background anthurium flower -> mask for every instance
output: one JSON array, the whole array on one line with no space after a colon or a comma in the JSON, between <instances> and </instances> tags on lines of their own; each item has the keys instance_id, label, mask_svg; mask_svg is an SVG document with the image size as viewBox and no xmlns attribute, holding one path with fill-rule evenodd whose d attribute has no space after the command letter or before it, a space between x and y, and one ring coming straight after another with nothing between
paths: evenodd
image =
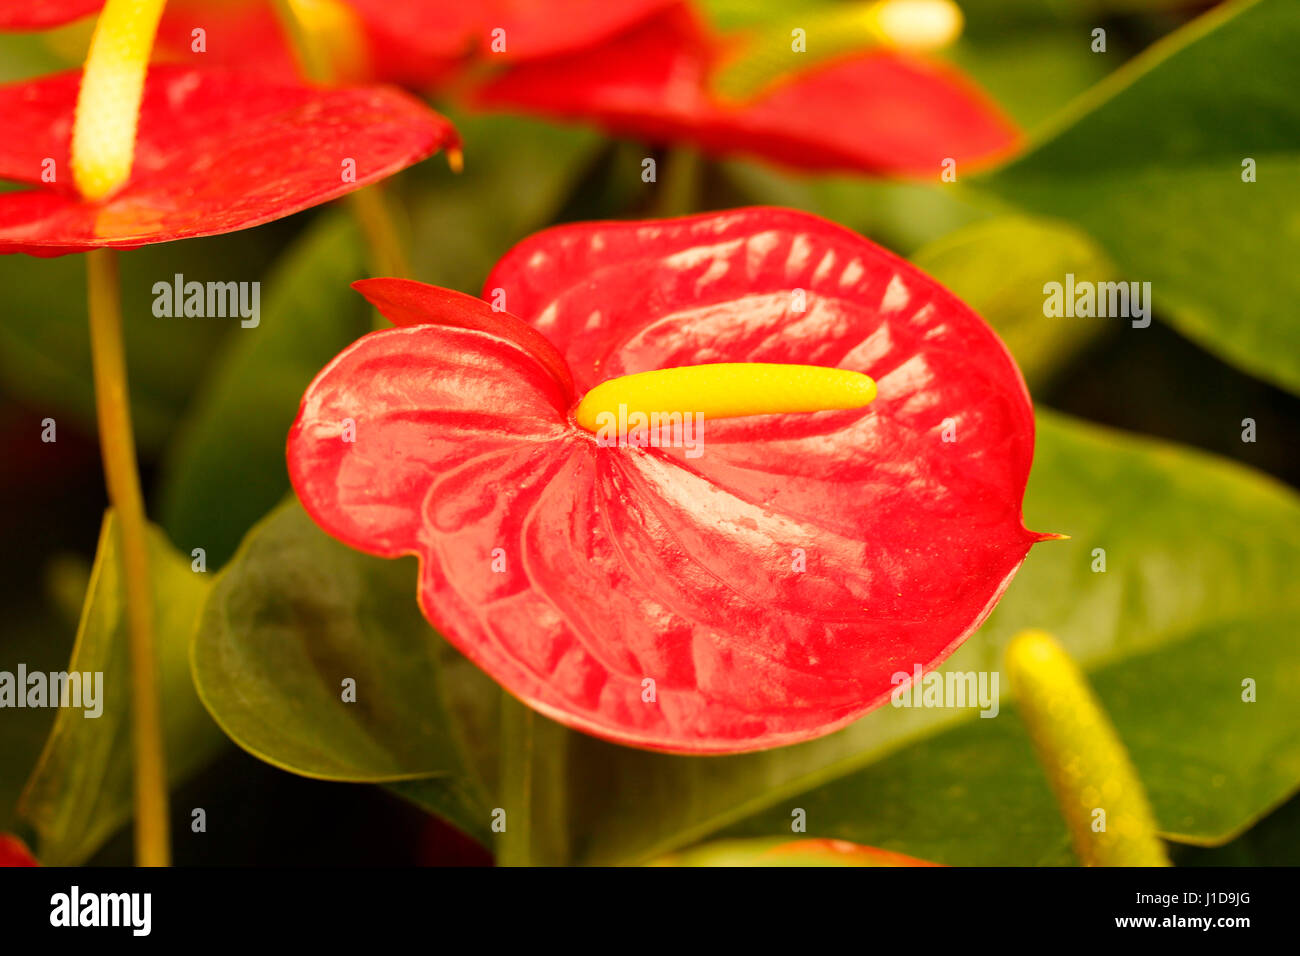
<instances>
[{"instance_id":1,"label":"background anthurium flower","mask_svg":"<svg viewBox=\"0 0 1300 956\"><path fill-rule=\"evenodd\" d=\"M935 867L941 865L895 852L842 840L813 838L787 841L760 838L725 840L704 844L657 860L651 865L666 866L725 867Z\"/></svg>"},{"instance_id":2,"label":"background anthurium flower","mask_svg":"<svg viewBox=\"0 0 1300 956\"><path fill-rule=\"evenodd\" d=\"M76 192L69 161L70 136L80 77L80 71L0 87L0 115L5 116L6 136L0 144L0 178L33 185L33 189L0 194L0 253L60 254L100 247L131 248L148 243L223 233L256 226L332 199L405 168L444 147L455 147L459 140L450 122L408 95L389 88L321 89L298 84L274 84L235 73L157 66L150 69L141 108L132 175L122 188L100 203L87 201Z\"/></svg>"},{"instance_id":3,"label":"background anthurium flower","mask_svg":"<svg viewBox=\"0 0 1300 956\"><path fill-rule=\"evenodd\" d=\"M103 0L0 0L0 30L13 31L37 30L55 27L85 17L99 10L103 4Z\"/></svg>"},{"instance_id":4,"label":"background anthurium flower","mask_svg":"<svg viewBox=\"0 0 1300 956\"><path fill-rule=\"evenodd\" d=\"M431 58L447 58L469 54L498 55L510 60L524 59L584 49L681 0L530 0L481 0L469 3L447 3L443 0L344 0L376 35L404 45Z\"/></svg>"},{"instance_id":5,"label":"background anthurium flower","mask_svg":"<svg viewBox=\"0 0 1300 956\"><path fill-rule=\"evenodd\" d=\"M514 66L477 90L473 101L479 106L596 122L612 133L656 143L688 142L713 153L750 154L799 169L852 171L938 177L948 157L961 164L985 164L1009 154L1019 143L1019 134L1012 122L958 70L939 62L879 46L841 56L789 74L740 101L725 100L713 89L712 74L734 51L736 42L711 35L686 5L678 5L581 54L557 56Z\"/></svg>"},{"instance_id":6,"label":"background anthurium flower","mask_svg":"<svg viewBox=\"0 0 1300 956\"><path fill-rule=\"evenodd\" d=\"M290 477L307 511L332 535L373 555L420 557L419 599L426 616L471 659L527 704L569 726L621 743L692 754L743 751L793 743L836 730L889 698L895 674L939 663L983 621L1036 539L1021 523L1021 500L1032 456L1033 417L1024 383L1003 345L980 317L927 276L861 237L820 218L789 210L755 208L676 220L572 225L542 232L508 252L487 280L485 294L523 321L468 296L403 280L371 279L356 286L400 328L368 334L340 354L309 386L287 443ZM804 363L862 371L877 379L879 396L868 408L708 421L703 455L688 458L684 448L601 447L571 416L577 399L602 380L640 371L717 362Z\"/></svg>"},{"instance_id":7,"label":"background anthurium flower","mask_svg":"<svg viewBox=\"0 0 1300 956\"><path fill-rule=\"evenodd\" d=\"M602 41L680 0L538 0L526 3L504 0L449 3L443 0L299 0L293 11L310 26L327 27L319 36L326 43L340 77L354 82L372 78L422 88L439 85L476 61L510 62L580 50ZM260 75L286 78L297 75L289 41L271 0L229 0L216 6L208 0L172 0L164 13L159 30L159 58L194 65L221 65L257 71ZM203 51L194 50L192 31L198 25L207 31Z\"/></svg>"}]
</instances>

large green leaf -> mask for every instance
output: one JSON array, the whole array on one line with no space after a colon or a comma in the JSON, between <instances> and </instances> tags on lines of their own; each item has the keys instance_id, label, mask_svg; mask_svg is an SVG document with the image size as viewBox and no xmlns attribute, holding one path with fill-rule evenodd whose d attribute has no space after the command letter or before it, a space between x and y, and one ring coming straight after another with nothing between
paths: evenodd
<instances>
[{"instance_id":1,"label":"large green leaf","mask_svg":"<svg viewBox=\"0 0 1300 956\"><path fill-rule=\"evenodd\" d=\"M1278 645L1300 628L1300 612L1213 623L1181 637L1174 648L1149 651L1102 666L1091 677L1146 781L1163 828L1176 840L1215 845L1234 837L1293 790L1300 779L1300 754L1294 730L1300 720L1300 654L1279 652ZM873 839L957 865L1052 865L1074 863L1068 835L1042 773L1037 769L1027 734L1013 710L994 720L975 720L818 789L797 802L818 832L850 840ZM788 827L788 813L774 808L738 824L735 833L772 833ZM1252 705L1241 701L1241 678L1248 676L1258 679L1261 699Z\"/></svg>"},{"instance_id":2,"label":"large green leaf","mask_svg":"<svg viewBox=\"0 0 1300 956\"><path fill-rule=\"evenodd\" d=\"M1132 751L1165 830L1180 841L1225 841L1294 791L1300 779L1300 650L1293 641L1300 605L1288 571L1300 557L1300 503L1292 492L1253 472L1191 450L1112 433L1044 412L1026 509L1031 526L1073 534L1073 539L1037 547L988 624L944 668L997 672L1006 640L1023 626L1050 628L1087 669ZM1010 703L989 721L966 709L880 709L839 734L795 747L739 757L693 758L658 755L608 745L537 718L539 778L534 790L534 861L641 862L715 834L788 835L794 809L806 811L808 836L839 837L948 863L1069 863L1068 839ZM356 780L439 774L394 788L483 839L493 792L498 688L439 642L415 612L412 568L359 555L325 537L292 505L255 533L215 589L196 648L196 672L204 697L228 732L249 749L298 772ZM372 715L338 702L339 675L360 669L385 709ZM1242 703L1241 682L1258 681L1258 702ZM1094 572L1096 547L1106 550L1106 571Z\"/></svg>"},{"instance_id":3,"label":"large green leaf","mask_svg":"<svg viewBox=\"0 0 1300 956\"><path fill-rule=\"evenodd\" d=\"M1026 509L1030 526L1073 534L1074 538L1036 547L991 619L945 666L944 671L998 671L1006 640L1023 626L1053 631L1091 675L1137 762L1164 830L1180 841L1226 841L1300 786L1300 650L1294 639L1300 604L1290 571L1300 559L1300 502L1292 492L1253 472L1193 451L1107 432L1044 412ZM730 827L733 834L789 834L794 809L806 810L809 836L841 837L947 863L1069 863L1068 840L1032 751L1009 706L991 721L971 710L883 708L829 738L762 754L707 759L645 754L575 735L569 756L571 855L581 862L640 862ZM1258 703L1241 702L1241 681L1249 676L1259 682ZM1106 572L1093 573L1095 548L1106 549Z\"/></svg>"},{"instance_id":4,"label":"large green leaf","mask_svg":"<svg viewBox=\"0 0 1300 956\"><path fill-rule=\"evenodd\" d=\"M912 256L913 262L954 292L992 324L1011 351L1031 388L1042 384L1077 353L1116 327L1116 320L1100 318L1052 318L1044 315L1043 285L1071 272L1080 281L1107 281L1113 273L1113 267L1088 236L1067 224L1009 215L978 222L923 247Z\"/></svg>"},{"instance_id":5,"label":"large green leaf","mask_svg":"<svg viewBox=\"0 0 1300 956\"><path fill-rule=\"evenodd\" d=\"M335 211L315 221L282 258L266 280L266 296L258 326L234 329L164 462L160 512L163 525L183 549L203 548L214 570L229 558L245 532L289 490L284 451L286 437L307 384L336 353L370 328L369 309L347 285L364 274L365 253L356 227L342 211Z\"/></svg>"},{"instance_id":6,"label":"large green leaf","mask_svg":"<svg viewBox=\"0 0 1300 956\"><path fill-rule=\"evenodd\" d=\"M462 758L458 726L471 730L485 722L472 712L480 701L495 702L495 688L453 652L424 621L415 602L415 568L410 561L387 561L366 556L333 540L314 525L295 500L276 509L249 534L236 556L218 576L201 616L193 650L193 675L201 699L221 727L237 744L263 760L304 776L352 782L392 782L432 776L443 778L416 788L422 801L471 834L480 835L490 821L482 784Z\"/></svg>"},{"instance_id":7,"label":"large green leaf","mask_svg":"<svg viewBox=\"0 0 1300 956\"><path fill-rule=\"evenodd\" d=\"M105 520L68 672L102 673L102 714L89 718L83 708L60 708L43 753L23 795L18 812L38 833L38 856L47 865L76 865L91 856L103 842L131 818L133 785L129 712L130 688L123 587L118 554L118 535L111 512ZM168 775L173 784L181 782L214 757L225 741L198 701L189 676L188 647L198 612L211 585L210 576L192 570L191 561L172 549L161 532L151 528L150 551L156 618L159 675Z\"/></svg>"},{"instance_id":8,"label":"large green leaf","mask_svg":"<svg viewBox=\"0 0 1300 956\"><path fill-rule=\"evenodd\" d=\"M1091 51L1088 31L1075 25L1063 26L1043 25L1031 30L1012 30L999 18L994 26L973 23L959 42L946 53L947 58L969 74L1011 118L1027 130L1035 129L1122 64L1124 56L1112 39L1109 54L1099 55Z\"/></svg>"},{"instance_id":9,"label":"large green leaf","mask_svg":"<svg viewBox=\"0 0 1300 956\"><path fill-rule=\"evenodd\" d=\"M1156 311L1190 338L1243 369L1300 392L1300 327L1284 307L1300 294L1300 108L1295 92L1300 86L1300 20L1293 0L1243 0L1217 8L1158 44L1104 82L1065 117L1031 152L982 181L983 187L1028 211L1071 220L1085 227L1113 257L1127 281L1150 282ZM1257 182L1243 182L1243 160L1256 162Z\"/></svg>"}]
</instances>

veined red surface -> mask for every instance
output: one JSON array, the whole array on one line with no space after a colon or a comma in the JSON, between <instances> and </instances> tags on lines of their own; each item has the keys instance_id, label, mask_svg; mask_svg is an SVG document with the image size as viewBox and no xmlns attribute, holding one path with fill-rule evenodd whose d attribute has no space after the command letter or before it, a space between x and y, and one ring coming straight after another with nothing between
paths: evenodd
<instances>
[{"instance_id":1,"label":"veined red surface","mask_svg":"<svg viewBox=\"0 0 1300 956\"><path fill-rule=\"evenodd\" d=\"M461 650L513 694L561 723L616 742L689 754L736 752L794 743L836 730L888 699L895 674L938 664L982 623L1038 536L1024 529L1020 511L1034 446L1032 408L1019 371L993 331L963 303L909 264L838 225L792 210L758 208L665 221L581 224L546 230L509 251L487 280L485 293L519 319L458 293L398 280L370 280L357 286L400 327L367 335L342 352L310 385L287 444L291 479L306 509L331 535L375 555L420 557L419 599L426 616ZM680 447L602 446L571 417L576 401L595 384L627 373L714 362L800 363L858 370L875 377L880 392L869 408L707 421L699 457Z\"/></svg>"}]
</instances>

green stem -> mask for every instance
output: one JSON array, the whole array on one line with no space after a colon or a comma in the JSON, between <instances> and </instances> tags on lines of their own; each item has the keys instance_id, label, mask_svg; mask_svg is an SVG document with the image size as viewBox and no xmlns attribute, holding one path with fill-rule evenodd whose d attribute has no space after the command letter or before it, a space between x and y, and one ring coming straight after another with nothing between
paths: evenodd
<instances>
[{"instance_id":1,"label":"green stem","mask_svg":"<svg viewBox=\"0 0 1300 956\"><path fill-rule=\"evenodd\" d=\"M665 169L661 181L661 188L652 207L656 218L669 218L687 215L697 210L700 197L705 165L701 153L688 147L673 147L664 158Z\"/></svg>"},{"instance_id":2,"label":"green stem","mask_svg":"<svg viewBox=\"0 0 1300 956\"><path fill-rule=\"evenodd\" d=\"M531 859L531 812L534 778L535 712L503 690L501 705L501 787L503 806L506 814L505 829L500 840L497 856L498 866L529 866Z\"/></svg>"},{"instance_id":3,"label":"green stem","mask_svg":"<svg viewBox=\"0 0 1300 956\"><path fill-rule=\"evenodd\" d=\"M411 270L403 241L387 199L377 185L354 191L349 196L352 209L366 239L369 250L370 270L373 276L410 278ZM309 81L323 85L334 85L338 79L327 44L303 22L290 0L274 0L274 9L286 32L299 69ZM381 328L389 327L389 323L378 317Z\"/></svg>"},{"instance_id":4,"label":"green stem","mask_svg":"<svg viewBox=\"0 0 1300 956\"><path fill-rule=\"evenodd\" d=\"M87 252L89 322L98 426L108 496L119 529L126 602L134 759L135 839L137 864L143 866L170 866L169 818L160 698L158 688L153 599L149 568L147 527L132 430L120 300L120 284L116 251L103 249Z\"/></svg>"},{"instance_id":5,"label":"green stem","mask_svg":"<svg viewBox=\"0 0 1300 956\"><path fill-rule=\"evenodd\" d=\"M366 237L370 254L370 267L373 275L379 277L411 278L411 268L402 237L386 195L379 185L374 185L349 194L353 211Z\"/></svg>"}]
</instances>

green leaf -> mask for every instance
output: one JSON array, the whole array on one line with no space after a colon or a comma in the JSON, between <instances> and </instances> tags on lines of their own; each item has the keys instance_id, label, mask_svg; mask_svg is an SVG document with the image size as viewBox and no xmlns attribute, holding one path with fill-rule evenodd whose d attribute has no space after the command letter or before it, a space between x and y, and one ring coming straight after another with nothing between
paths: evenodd
<instances>
[{"instance_id":1,"label":"green leaf","mask_svg":"<svg viewBox=\"0 0 1300 956\"><path fill-rule=\"evenodd\" d=\"M980 197L946 186L874 180L851 176L792 177L759 164L741 160L729 160L716 164L736 194L735 204L779 205L800 209L832 220L866 236L903 256L960 228L989 217L971 201Z\"/></svg>"},{"instance_id":2,"label":"green leaf","mask_svg":"<svg viewBox=\"0 0 1300 956\"><path fill-rule=\"evenodd\" d=\"M1294 639L1300 604L1290 570L1300 561L1300 501L1294 493L1250 470L1186 449L1122 435L1042 412L1038 449L1025 509L1030 526L1074 535L1035 547L991 619L942 669L997 672L1006 641L1024 626L1052 631L1088 671L1138 765L1163 829L1176 839L1211 844L1227 840L1296 790L1300 777L1300 650ZM1031 864L1071 862L1066 833L1026 738L1008 705L996 719L979 719L974 710L882 708L835 735L802 745L753 755L704 759L641 753L574 734L569 753L571 858L584 863L643 862L721 830L728 835L787 835L795 808L807 811L808 835L849 839L944 863ZM1242 680L1258 681L1258 702L1242 703ZM1106 549L1107 570L1094 573L1095 548Z\"/></svg>"},{"instance_id":3,"label":"green leaf","mask_svg":"<svg viewBox=\"0 0 1300 956\"><path fill-rule=\"evenodd\" d=\"M118 536L111 511L105 520L68 672L102 673L102 714L89 718L85 708L60 707L42 755L24 793L18 812L39 834L38 856L46 865L75 865L83 862L131 818L133 786L129 711L130 687L123 585L118 554ZM222 736L198 702L189 676L188 649L197 613L212 583L207 575L193 571L190 561L172 549L160 531L151 528L150 553L155 605L160 683L168 777L174 787L214 757L223 744Z\"/></svg>"},{"instance_id":4,"label":"green leaf","mask_svg":"<svg viewBox=\"0 0 1300 956\"><path fill-rule=\"evenodd\" d=\"M1116 49L1103 56L1092 52L1088 30L1072 25L1063 27L1047 25L1031 30L1010 30L1005 20L998 19L995 24L977 35L972 28L944 56L970 75L1002 109L1026 129L1034 129L1102 79L1123 62L1123 54ZM963 10L971 17L971 11L963 4Z\"/></svg>"},{"instance_id":5,"label":"green leaf","mask_svg":"<svg viewBox=\"0 0 1300 956\"><path fill-rule=\"evenodd\" d=\"M1155 310L1191 339L1244 370L1300 392L1300 328L1284 307L1300 294L1300 104L1293 93L1300 84L1300 19L1291 0L1245 0L1222 5L1158 44L1113 75L1071 111L1031 152L983 180L982 187L1029 212L1071 220L1091 233L1122 269L1121 279L1151 283ZM1243 161L1255 161L1257 182L1243 182Z\"/></svg>"},{"instance_id":6,"label":"green leaf","mask_svg":"<svg viewBox=\"0 0 1300 956\"><path fill-rule=\"evenodd\" d=\"M1026 509L1030 525L1075 536L1036 547L989 623L952 658L945 671L998 671L1005 642L1023 626L1053 631L1089 673L1139 766L1164 830L1181 841L1222 842L1249 825L1300 785L1300 650L1293 641L1300 600L1288 577L1300 554L1300 503L1292 492L1247 469L1190 450L1121 435L1044 412ZM794 747L738 757L688 758L618 748L536 717L538 777L533 786L531 858L536 862L641 863L716 833L789 837L792 810L806 810L809 836L843 838L946 863L1070 863L1069 840L1013 708L1006 702L996 720L979 719L973 709L880 709L839 734ZM238 743L298 773L359 781L438 774L394 785L396 791L489 843L500 690L434 635L418 616L409 564L368 558L330 540L291 504L255 532L213 590L196 647L196 680L213 713ZM352 673L373 696L374 712L340 702L339 681ZM1258 681L1258 702L1242 703L1242 680ZM1094 572L1096 547L1106 549L1106 572Z\"/></svg>"},{"instance_id":7,"label":"green leaf","mask_svg":"<svg viewBox=\"0 0 1300 956\"><path fill-rule=\"evenodd\" d=\"M284 255L266 280L267 295L257 327L236 326L164 459L160 509L161 523L183 549L204 548L210 566L218 569L230 556L247 530L288 492L289 484L285 463L285 441L305 388L325 364L350 343L370 329L370 312L363 299L347 286L364 274L365 252L353 221L339 210L317 219Z\"/></svg>"},{"instance_id":8,"label":"green leaf","mask_svg":"<svg viewBox=\"0 0 1300 956\"><path fill-rule=\"evenodd\" d=\"M1229 843L1214 847L1179 846L1173 848L1173 865L1178 866L1295 866L1300 860L1300 798L1294 798Z\"/></svg>"},{"instance_id":9,"label":"green leaf","mask_svg":"<svg viewBox=\"0 0 1300 956\"><path fill-rule=\"evenodd\" d=\"M291 772L315 778L357 782L392 782L436 775L441 781L405 790L471 834L481 833L489 821L482 784L463 760L457 725L471 729L486 722L468 711L496 687L477 684L466 663L439 638L417 610L414 562L375 559L336 542L316 527L295 500L276 509L251 532L230 564L219 574L201 616L193 651L193 675L202 702L228 736L253 755Z\"/></svg>"},{"instance_id":10,"label":"green leaf","mask_svg":"<svg viewBox=\"0 0 1300 956\"><path fill-rule=\"evenodd\" d=\"M991 219L967 227L925 246L912 256L913 262L950 289L992 324L1012 353L1031 387L1042 385L1071 358L1115 327L1118 320L1102 318L1055 318L1045 316L1043 286L1072 272L1078 281L1106 281L1113 277L1113 266L1087 235L1067 224L1024 217L1010 216Z\"/></svg>"},{"instance_id":11,"label":"green leaf","mask_svg":"<svg viewBox=\"0 0 1300 956\"><path fill-rule=\"evenodd\" d=\"M498 854L502 854L505 833L496 828L498 811L506 811L501 823L517 822L521 808L501 787L501 715L506 695L494 682L446 644L447 664L467 672L455 677L449 670L442 686L461 690L462 705L456 712L463 739L470 743L466 754L486 786L467 800L460 780L444 778L427 778L390 784L387 788L424 809L453 822ZM527 858L530 865L557 865L566 861L570 843L569 821L566 815L568 787L566 754L577 734L535 712L532 716L533 750L530 783L524 795L528 817L525 827L529 834ZM522 850L518 844L504 852L506 859ZM512 699L508 705L523 711L523 705ZM468 717L473 726L472 731L463 723ZM493 795L487 803L482 793Z\"/></svg>"}]
</instances>

